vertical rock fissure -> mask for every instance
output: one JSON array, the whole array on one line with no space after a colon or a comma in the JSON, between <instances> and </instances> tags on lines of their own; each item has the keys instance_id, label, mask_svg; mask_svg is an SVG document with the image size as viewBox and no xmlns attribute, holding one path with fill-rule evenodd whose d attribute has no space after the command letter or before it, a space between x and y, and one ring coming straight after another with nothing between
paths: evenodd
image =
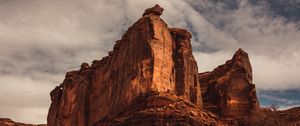
<instances>
[{"instance_id":1,"label":"vertical rock fissure","mask_svg":"<svg viewBox=\"0 0 300 126\"><path fill-rule=\"evenodd\" d=\"M163 52L162 54L163 56L161 69L162 69L160 72L160 75L163 76L163 70L165 68L165 40L164 31L163 30L165 29L161 28L161 33L163 40L163 45L162 43L163 47L162 49L163 49L162 53ZM164 82L163 80L164 83L166 81L164 80L168 78L164 78L163 78ZM168 80L170 80L169 78Z\"/></svg>"}]
</instances>

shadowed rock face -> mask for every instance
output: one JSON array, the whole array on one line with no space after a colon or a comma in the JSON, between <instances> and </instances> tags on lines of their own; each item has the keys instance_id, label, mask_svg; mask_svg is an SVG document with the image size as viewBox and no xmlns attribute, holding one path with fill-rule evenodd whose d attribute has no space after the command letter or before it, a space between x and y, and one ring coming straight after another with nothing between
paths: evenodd
<instances>
[{"instance_id":1,"label":"shadowed rock face","mask_svg":"<svg viewBox=\"0 0 300 126\"><path fill-rule=\"evenodd\" d=\"M197 75L193 73L198 73L198 69L197 64L193 55L192 54L192 48L190 40L191 39L191 35L187 30L183 29L174 28L170 28L169 30L175 43L175 48L173 56L175 68L175 73L176 79L175 77L176 84L175 82L176 93L178 96L182 96L188 99L193 103L200 105L202 104L202 99L200 91L200 87Z\"/></svg>"},{"instance_id":2,"label":"shadowed rock face","mask_svg":"<svg viewBox=\"0 0 300 126\"><path fill-rule=\"evenodd\" d=\"M240 48L234 55L232 59L228 61L223 65L217 67L211 72L200 73L198 76L201 86L201 91L203 98L203 107L209 110L222 117L229 118L238 118L248 116L253 112L259 110L259 105L254 84L252 84L252 70L250 62L248 56L249 55Z\"/></svg>"},{"instance_id":3,"label":"shadowed rock face","mask_svg":"<svg viewBox=\"0 0 300 126\"><path fill-rule=\"evenodd\" d=\"M65 79L61 85L56 87L51 93L51 98L52 102L48 115L48 126L66 126L81 125L79 126L103 125L116 115L123 113L133 106L136 98L150 92L166 93L173 94L177 97L188 101L200 107L202 104L199 82L197 76L198 72L196 62L192 54L190 41L191 35L188 31L181 29L169 29L166 23L159 17L163 10L158 4L152 8L147 9L141 18L132 26L128 30L123 36L121 40L116 41L113 51L110 51L107 56L100 60L94 60L91 66L85 63L81 64L81 69L77 71L72 71L67 73Z\"/></svg>"}]
</instances>

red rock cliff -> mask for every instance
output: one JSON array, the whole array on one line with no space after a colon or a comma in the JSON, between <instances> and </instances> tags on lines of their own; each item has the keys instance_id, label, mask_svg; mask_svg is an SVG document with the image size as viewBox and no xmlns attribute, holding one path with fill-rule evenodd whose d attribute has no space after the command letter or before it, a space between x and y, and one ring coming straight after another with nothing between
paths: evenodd
<instances>
[{"instance_id":1,"label":"red rock cliff","mask_svg":"<svg viewBox=\"0 0 300 126\"><path fill-rule=\"evenodd\" d=\"M198 72L197 65L192 53L190 41L191 35L188 31L181 29L169 29L167 25L160 17L164 9L157 5L152 8L147 9L141 18L132 26L128 30L123 36L121 40L116 41L113 50L108 53L109 55L99 60L94 61L91 66L85 63L82 64L80 70L68 72L62 84L54 89L51 93L51 98L52 102L49 110L47 122L49 126L71 126L78 125L82 126L101 125L109 125L102 123L116 115L123 113L133 106L137 98L153 92L173 94L180 99L184 99L196 105L198 109L202 104L200 89L200 85L197 76ZM164 105L165 101L157 102Z\"/></svg>"},{"instance_id":2,"label":"red rock cliff","mask_svg":"<svg viewBox=\"0 0 300 126\"><path fill-rule=\"evenodd\" d=\"M201 91L203 98L203 107L209 110L222 117L229 118L239 118L251 115L251 113L259 109L259 104L257 99L255 86L252 82L252 70L250 62L248 56L249 55L240 48L234 55L232 59L228 61L223 65L217 67L211 72L200 73L198 76L201 86Z\"/></svg>"}]
</instances>

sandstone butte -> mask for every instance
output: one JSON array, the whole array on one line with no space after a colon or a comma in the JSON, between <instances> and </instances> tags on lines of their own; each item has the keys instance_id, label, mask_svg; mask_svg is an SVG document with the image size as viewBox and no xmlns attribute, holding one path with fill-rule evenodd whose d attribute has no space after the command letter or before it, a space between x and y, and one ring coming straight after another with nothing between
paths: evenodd
<instances>
[{"instance_id":1,"label":"sandstone butte","mask_svg":"<svg viewBox=\"0 0 300 126\"><path fill-rule=\"evenodd\" d=\"M199 74L197 64L192 53L191 40L191 35L186 29L170 28L160 17L164 9L157 5L155 6L146 10L141 18L129 28L120 40L116 41L113 50L108 53L108 55L100 60L95 60L90 67L86 62L82 64L80 70L68 72L63 83L55 88L51 93L51 97L52 103L48 115L48 126L73 126L78 125L82 126L131 125L177 125L228 125L219 116L229 118L243 117L248 116L259 107L254 84L251 83L252 79L251 66L247 54L240 49L234 56L232 60L214 70L214 72Z\"/></svg>"},{"instance_id":2,"label":"sandstone butte","mask_svg":"<svg viewBox=\"0 0 300 126\"><path fill-rule=\"evenodd\" d=\"M108 52L108 55L100 60L96 60L90 65L86 63L82 64L79 70L67 72L63 83L50 92L52 102L48 113L47 122L47 126L162 126L228 126L267 125L271 126L278 125L295 125L300 123L299 119L300 108L293 109L276 113L260 108L256 93L255 85L252 82L252 70L248 54L241 49L236 52L231 60L227 61L224 65L219 66L210 72L198 73L198 66L192 53L191 40L191 33L184 29L176 28L169 28L167 24L160 18L164 9L158 5L146 10L141 18L128 29L121 39L116 41L112 51ZM33 126L35 125L18 124L8 119L0 119L1 126ZM283 120L292 123L281 123L277 120Z\"/></svg>"}]
</instances>

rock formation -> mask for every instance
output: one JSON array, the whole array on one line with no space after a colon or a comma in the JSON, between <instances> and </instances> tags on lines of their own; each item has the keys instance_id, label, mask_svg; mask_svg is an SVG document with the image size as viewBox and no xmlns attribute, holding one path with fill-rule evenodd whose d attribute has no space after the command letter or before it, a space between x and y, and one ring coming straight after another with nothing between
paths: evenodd
<instances>
[{"instance_id":1,"label":"rock formation","mask_svg":"<svg viewBox=\"0 0 300 126\"><path fill-rule=\"evenodd\" d=\"M232 59L210 72L198 74L197 64L192 54L192 49L190 40L192 36L187 30L175 28L168 28L167 24L159 17L164 10L158 5L146 10L141 18L123 35L121 40L116 41L113 50L108 53L108 55L100 60L95 60L90 67L86 62L82 64L80 70L68 72L62 84L54 89L51 93L51 98L52 102L49 111L47 120L49 126L69 126L78 125L82 126L107 125L182 125L227 125L224 121L217 116L219 116L227 118L246 117L259 108L258 100L256 96L255 87L252 83L252 71L250 62L247 53L240 49L235 54ZM202 95L203 97L203 107L202 104Z\"/></svg>"},{"instance_id":2,"label":"rock formation","mask_svg":"<svg viewBox=\"0 0 300 126\"><path fill-rule=\"evenodd\" d=\"M121 40L116 41L113 50L108 53L108 55L100 60L94 60L91 66L85 63L82 64L80 70L68 72L62 84L54 89L51 93L51 98L52 102L49 110L47 122L49 126L69 126L78 125L82 126L101 125L108 124L108 122L122 113L126 113L129 109L136 105L134 101L139 97L149 94L173 94L177 99L181 99L195 105L194 108L198 110L202 105L202 99L200 91L200 86L197 75L198 73L197 64L193 56L190 41L191 35L188 31L181 29L168 28L167 24L159 17L164 9L157 5L152 8L147 9L141 18L132 26L128 30L123 36ZM154 104L170 105L165 103L175 104L175 101L162 101L158 99L150 102ZM150 120L149 123L155 123ZM149 109L147 107L142 109Z\"/></svg>"},{"instance_id":3,"label":"rock formation","mask_svg":"<svg viewBox=\"0 0 300 126\"><path fill-rule=\"evenodd\" d=\"M23 123L15 122L13 120L6 118L0 118L0 126L47 126L44 124L36 124L38 125L31 124L27 124Z\"/></svg>"},{"instance_id":4,"label":"rock formation","mask_svg":"<svg viewBox=\"0 0 300 126\"><path fill-rule=\"evenodd\" d=\"M198 76L201 86L201 91L203 98L203 107L212 112L222 117L229 118L238 118L248 116L253 112L257 111L259 108L258 98L257 100L255 85L252 82L252 70L250 62L248 56L249 55L240 48L234 55L232 59L228 61L223 65L217 67L211 72L200 73Z\"/></svg>"},{"instance_id":5,"label":"rock formation","mask_svg":"<svg viewBox=\"0 0 300 126\"><path fill-rule=\"evenodd\" d=\"M231 60L227 61L224 65L219 66L210 72L198 73L197 63L192 53L192 49L190 40L192 36L186 29L170 28L160 17L164 9L157 5L146 10L141 18L129 28L120 40L116 41L112 51L108 52L108 55L100 60L96 60L90 65L86 63L82 64L79 70L68 72L65 77L63 83L50 92L52 102L48 113L47 122L47 126L163 126L258 126L262 125L271 126L280 126L284 125L293 126L300 125L300 108L296 108L283 111L276 111L269 109L260 109L256 93L255 86L252 82L252 70L248 54L241 49L236 52ZM19 123L13 121L9 119L0 118L0 126L45 126Z\"/></svg>"}]
</instances>

